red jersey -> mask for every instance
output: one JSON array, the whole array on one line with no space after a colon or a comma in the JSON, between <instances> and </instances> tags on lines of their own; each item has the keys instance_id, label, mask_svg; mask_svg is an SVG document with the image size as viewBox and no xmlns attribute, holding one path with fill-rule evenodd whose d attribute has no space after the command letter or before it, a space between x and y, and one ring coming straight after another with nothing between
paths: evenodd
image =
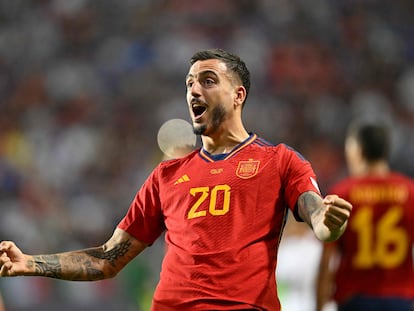
<instances>
[{"instance_id":1,"label":"red jersey","mask_svg":"<svg viewBox=\"0 0 414 311\"><path fill-rule=\"evenodd\" d=\"M414 298L414 270L413 266L414 224L414 181L398 173L392 173L385 177L348 178L333 187L331 193L335 193L353 204L353 210L346 230L342 237L335 242L339 249L341 257L336 275L336 288L335 299L340 303L352 296L357 294L376 297L391 297Z\"/></svg>"},{"instance_id":2,"label":"red jersey","mask_svg":"<svg viewBox=\"0 0 414 311\"><path fill-rule=\"evenodd\" d=\"M314 173L309 163L295 151L283 144L274 147L253 134L231 152L218 159L202 149L193 152L184 158L162 162L154 170L137 194L127 214L118 226L139 240L151 244L165 231L166 252L161 271L160 280L153 297L152 310L235 310L239 309L268 310L281 310L277 294L275 275L277 250L288 207L294 212L299 194L308 191L318 192Z\"/></svg>"}]
</instances>

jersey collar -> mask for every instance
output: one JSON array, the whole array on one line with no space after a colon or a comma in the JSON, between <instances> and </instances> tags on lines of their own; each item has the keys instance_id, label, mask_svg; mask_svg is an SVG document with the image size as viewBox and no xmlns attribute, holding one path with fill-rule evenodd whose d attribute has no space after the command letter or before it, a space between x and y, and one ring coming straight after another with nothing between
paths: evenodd
<instances>
[{"instance_id":1,"label":"jersey collar","mask_svg":"<svg viewBox=\"0 0 414 311\"><path fill-rule=\"evenodd\" d=\"M247 138L228 153L213 155L211 154L203 148L201 148L199 153L202 158L206 161L209 162L213 162L221 160L226 160L232 157L232 156L251 143L257 138L257 135L253 133L250 133L249 137Z\"/></svg>"}]
</instances>

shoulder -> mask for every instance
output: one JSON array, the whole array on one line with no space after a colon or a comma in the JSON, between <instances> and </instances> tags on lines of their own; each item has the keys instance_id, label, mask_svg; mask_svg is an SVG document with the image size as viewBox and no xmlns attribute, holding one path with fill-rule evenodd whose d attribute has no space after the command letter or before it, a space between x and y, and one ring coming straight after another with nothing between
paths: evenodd
<instances>
[{"instance_id":1,"label":"shoulder","mask_svg":"<svg viewBox=\"0 0 414 311\"><path fill-rule=\"evenodd\" d=\"M346 177L332 185L330 189L329 188L329 193L339 194L341 196L345 196L346 193L354 186L358 183L358 179L351 177Z\"/></svg>"},{"instance_id":2,"label":"shoulder","mask_svg":"<svg viewBox=\"0 0 414 311\"><path fill-rule=\"evenodd\" d=\"M412 177L399 172L393 171L392 171L389 178L392 181L398 182L404 184L409 188L411 193L414 195L414 178Z\"/></svg>"},{"instance_id":3,"label":"shoulder","mask_svg":"<svg viewBox=\"0 0 414 311\"><path fill-rule=\"evenodd\" d=\"M301 156L302 157L298 151L294 148L283 142L273 143L257 135L256 136L255 140L250 145L255 146L259 148L263 148L269 151L282 154L297 154Z\"/></svg>"},{"instance_id":4,"label":"shoulder","mask_svg":"<svg viewBox=\"0 0 414 311\"><path fill-rule=\"evenodd\" d=\"M198 158L199 149L198 149L191 152L187 155L183 157L179 158L169 159L164 160L158 163L147 178L146 183L162 183L171 178L178 172L183 169L188 165L193 166L194 164L193 160Z\"/></svg>"},{"instance_id":5,"label":"shoulder","mask_svg":"<svg viewBox=\"0 0 414 311\"><path fill-rule=\"evenodd\" d=\"M408 183L414 183L414 178L412 177L397 171L391 171L389 177L396 180L402 180Z\"/></svg>"},{"instance_id":6,"label":"shoulder","mask_svg":"<svg viewBox=\"0 0 414 311\"><path fill-rule=\"evenodd\" d=\"M287 159L295 161L299 162L298 163L302 162L304 163L308 163L308 161L298 150L291 146L284 143L279 143L281 144L276 145L274 149L274 151Z\"/></svg>"},{"instance_id":7,"label":"shoulder","mask_svg":"<svg viewBox=\"0 0 414 311\"><path fill-rule=\"evenodd\" d=\"M257 138L255 142L256 148L260 148L260 153L262 158L266 158L269 162L273 164L273 168L278 171L284 176L303 176L309 173L313 176L314 174L311 165L303 155L294 148L287 144L282 142L277 144L272 144L261 138ZM253 152L249 153L253 155Z\"/></svg>"},{"instance_id":8,"label":"shoulder","mask_svg":"<svg viewBox=\"0 0 414 311\"><path fill-rule=\"evenodd\" d=\"M161 170L170 169L175 167L180 166L190 161L195 157L197 156L201 148L197 148L185 156L183 157L171 159L164 160L158 164L157 168L155 169Z\"/></svg>"}]
</instances>

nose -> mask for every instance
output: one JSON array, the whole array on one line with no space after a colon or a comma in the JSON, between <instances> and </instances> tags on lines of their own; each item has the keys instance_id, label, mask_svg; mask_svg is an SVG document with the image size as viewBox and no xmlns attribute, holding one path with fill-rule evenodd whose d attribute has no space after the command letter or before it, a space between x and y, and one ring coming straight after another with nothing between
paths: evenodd
<instances>
[{"instance_id":1,"label":"nose","mask_svg":"<svg viewBox=\"0 0 414 311\"><path fill-rule=\"evenodd\" d=\"M198 81L194 81L190 89L190 92L193 97L200 97L201 95L201 85Z\"/></svg>"}]
</instances>

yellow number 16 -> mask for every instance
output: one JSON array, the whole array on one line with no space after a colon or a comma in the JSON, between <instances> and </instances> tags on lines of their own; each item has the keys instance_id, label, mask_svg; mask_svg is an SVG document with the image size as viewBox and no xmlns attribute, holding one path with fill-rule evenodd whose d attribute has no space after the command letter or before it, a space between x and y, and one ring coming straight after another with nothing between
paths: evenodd
<instances>
[{"instance_id":1,"label":"yellow number 16","mask_svg":"<svg viewBox=\"0 0 414 311\"><path fill-rule=\"evenodd\" d=\"M404 228L398 226L398 222L403 218L403 209L398 206L394 206L388 209L386 213L379 218L378 221L374 222L373 209L367 206L361 208L358 212L353 215L353 221L350 227L357 233L358 245L357 253L353 260L354 266L361 269L377 266L384 268L392 268L396 267L402 263L406 257L409 251L409 241L408 234Z\"/></svg>"},{"instance_id":2,"label":"yellow number 16","mask_svg":"<svg viewBox=\"0 0 414 311\"><path fill-rule=\"evenodd\" d=\"M187 218L191 219L199 217L203 217L207 215L207 210L202 208L202 203L209 199L208 210L209 214L216 216L225 215L229 211L230 207L230 186L226 185L217 185L212 188L210 192L210 187L198 187L190 189L190 194L195 197L198 195L198 199L196 201L189 210ZM217 206L217 199L220 192L223 196L223 201L222 206Z\"/></svg>"}]
</instances>

